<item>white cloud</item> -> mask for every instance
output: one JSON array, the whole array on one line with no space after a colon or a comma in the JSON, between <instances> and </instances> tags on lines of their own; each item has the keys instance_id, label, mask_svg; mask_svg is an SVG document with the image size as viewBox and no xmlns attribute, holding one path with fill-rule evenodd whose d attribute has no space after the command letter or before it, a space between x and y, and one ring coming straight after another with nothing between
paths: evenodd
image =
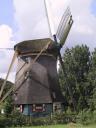
<instances>
[{"instance_id":1,"label":"white cloud","mask_svg":"<svg viewBox=\"0 0 96 128\"><path fill-rule=\"evenodd\" d=\"M73 0L70 4L71 10L73 15L74 23L72 28L71 31L70 35L66 43L65 47L68 46L66 47L71 47L76 45L79 44L87 44L90 48L91 50L95 49L93 48L96 47L96 31L95 33L96 29L96 18L92 13L91 9L91 5L93 0Z\"/></svg>"},{"instance_id":2,"label":"white cloud","mask_svg":"<svg viewBox=\"0 0 96 128\"><path fill-rule=\"evenodd\" d=\"M75 32L76 27L80 26L79 27L80 29L83 28L83 30L82 32L81 30L81 35L84 30L85 32L86 30L86 34L90 34L92 33L87 33L89 31L94 32L95 29L96 31L96 18L91 12L91 4L93 0L83 0L85 1L81 0L77 0L79 1L73 0L75 1L70 4L74 20L74 28L75 26L74 30ZM78 30L79 32L79 29Z\"/></svg>"},{"instance_id":3,"label":"white cloud","mask_svg":"<svg viewBox=\"0 0 96 128\"><path fill-rule=\"evenodd\" d=\"M94 46L95 48L96 46L95 42L96 36L95 32L96 28L96 18L91 12L91 4L93 0L48 0L51 4L52 12L53 12L55 28L57 28L57 26L63 13L69 2L70 2L70 6L72 11L74 22L71 32L65 46L71 47L79 43L80 41L80 45L82 43L87 43L87 45L91 47L92 50ZM31 39L36 38L37 34L39 38L46 37L49 35L48 31L48 27L46 23L48 21L44 20L45 15L44 10L44 6L43 4L44 0L14 0L14 6L16 11L15 16L19 26L19 35L23 36L22 37L22 40L27 39Z\"/></svg>"},{"instance_id":4,"label":"white cloud","mask_svg":"<svg viewBox=\"0 0 96 128\"><path fill-rule=\"evenodd\" d=\"M13 38L14 34L13 36L13 32L10 26L3 24L1 25L0 26L0 48L12 48L14 46L15 42L12 38ZM11 62L14 51L8 51L0 49L0 77L4 78L7 73L9 66ZM11 75L10 75L8 80L11 80L12 82L13 78L12 79L13 75ZM11 73L12 74L13 71L15 71L15 67L14 67Z\"/></svg>"},{"instance_id":5,"label":"white cloud","mask_svg":"<svg viewBox=\"0 0 96 128\"><path fill-rule=\"evenodd\" d=\"M11 62L12 61L13 53L12 51L4 51L5 57L3 55L3 58L0 58L0 78L4 78L4 80L6 76ZM17 62L16 60L11 70L10 74L8 78L8 80L14 82L16 69L17 69Z\"/></svg>"},{"instance_id":6,"label":"white cloud","mask_svg":"<svg viewBox=\"0 0 96 128\"><path fill-rule=\"evenodd\" d=\"M48 25L48 23L45 10L44 1L45 0L14 0L14 6L16 11L15 16L16 19L19 27L19 30L18 35L21 40L33 39L38 38L45 38L50 37L50 31ZM55 20L54 24L56 24L55 26L56 28L56 26L60 20L62 13L59 12L63 12L62 11L64 12L65 7L64 4L66 5L68 2L68 0L64 0L62 3L62 0L59 0L59 2L56 0L48 0L50 4L51 9L53 9L50 11L53 11L53 15ZM59 6L57 9L58 4ZM57 17L60 16L60 18Z\"/></svg>"},{"instance_id":7,"label":"white cloud","mask_svg":"<svg viewBox=\"0 0 96 128\"><path fill-rule=\"evenodd\" d=\"M0 47L3 48L12 47L14 45L14 41L12 40L13 34L12 29L7 25L3 24L1 25L0 26Z\"/></svg>"},{"instance_id":8,"label":"white cloud","mask_svg":"<svg viewBox=\"0 0 96 128\"><path fill-rule=\"evenodd\" d=\"M4 56L0 58L0 73L7 73L10 63L11 63L14 52L12 51L4 51L3 49L3 54L5 54L1 56ZM13 69L14 71L15 69L15 65ZM1 53L2 55L2 50ZM16 63L16 62L15 61L15 63Z\"/></svg>"},{"instance_id":9,"label":"white cloud","mask_svg":"<svg viewBox=\"0 0 96 128\"><path fill-rule=\"evenodd\" d=\"M11 72L8 78L8 81L10 81L14 83L15 81L15 75L16 73L15 72ZM0 78L1 78L5 79L6 77L6 73L0 73Z\"/></svg>"},{"instance_id":10,"label":"white cloud","mask_svg":"<svg viewBox=\"0 0 96 128\"><path fill-rule=\"evenodd\" d=\"M47 22L46 15L44 7L44 1L42 0L14 0L14 4L16 12L15 15L15 17L18 23L19 28L18 37L19 35L21 40L22 40L26 39L24 40L29 39L36 38L37 34L40 36L37 38L43 38L45 36L49 37L50 36L49 31L48 25ZM44 32L41 31L43 30Z\"/></svg>"}]
</instances>

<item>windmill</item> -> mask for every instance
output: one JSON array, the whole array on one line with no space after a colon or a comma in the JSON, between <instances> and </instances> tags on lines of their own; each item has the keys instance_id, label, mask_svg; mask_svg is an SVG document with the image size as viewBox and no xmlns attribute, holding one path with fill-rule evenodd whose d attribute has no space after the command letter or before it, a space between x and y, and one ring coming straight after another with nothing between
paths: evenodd
<instances>
[{"instance_id":1,"label":"windmill","mask_svg":"<svg viewBox=\"0 0 96 128\"><path fill-rule=\"evenodd\" d=\"M58 28L57 32L54 31L54 25L48 3L48 0L44 0L45 8L50 31L53 38L54 39L47 38L43 39L31 40L24 41L17 44L14 48L15 52L11 63L5 80L1 88L0 93L0 97L2 97L2 93L6 84L7 79L11 69L13 65L16 58L17 56L18 60L18 67L17 71L16 76L15 86L10 89L1 100L0 103L2 103L9 94L13 91L14 93L14 102L15 106L19 108L22 113L26 115L39 116L44 116L49 114L53 112L54 111L61 111L63 106L64 100L64 98L60 90L57 73L56 66L57 59L59 58L63 71L67 78L67 75L64 70L63 62L60 51L64 44L66 40L73 23L72 16L69 7L66 10L63 15ZM72 92L69 87L68 89L71 97L73 97ZM58 40L60 41L58 43L57 39Z\"/></svg>"}]
</instances>

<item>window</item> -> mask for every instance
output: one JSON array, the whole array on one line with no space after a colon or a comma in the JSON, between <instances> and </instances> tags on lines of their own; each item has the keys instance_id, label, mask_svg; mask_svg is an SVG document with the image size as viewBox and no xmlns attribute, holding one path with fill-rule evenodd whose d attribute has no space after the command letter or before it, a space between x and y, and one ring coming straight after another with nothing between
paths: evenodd
<instances>
[{"instance_id":1,"label":"window","mask_svg":"<svg viewBox=\"0 0 96 128\"><path fill-rule=\"evenodd\" d=\"M45 110L45 104L33 104L32 107L32 111L35 112L44 112Z\"/></svg>"}]
</instances>

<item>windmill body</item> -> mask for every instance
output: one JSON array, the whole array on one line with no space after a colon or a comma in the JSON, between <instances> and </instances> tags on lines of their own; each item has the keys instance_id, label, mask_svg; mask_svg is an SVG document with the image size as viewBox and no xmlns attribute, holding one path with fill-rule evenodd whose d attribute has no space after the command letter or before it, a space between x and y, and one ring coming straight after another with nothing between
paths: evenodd
<instances>
[{"instance_id":1,"label":"windmill body","mask_svg":"<svg viewBox=\"0 0 96 128\"><path fill-rule=\"evenodd\" d=\"M38 116L51 114L54 111L61 111L63 106L64 100L63 96L60 90L58 78L57 73L56 65L58 53L57 47L54 42L50 39L38 39L40 40L35 40L25 41L20 43L15 46L15 50L18 51L19 55L18 56L18 68L16 76L15 88L18 88L16 92L15 93L15 98L14 96L15 101L14 102L17 107L22 108L21 112L27 115ZM40 56L34 64L33 63L34 59L41 50L49 41L50 43L48 47Z\"/></svg>"}]
</instances>

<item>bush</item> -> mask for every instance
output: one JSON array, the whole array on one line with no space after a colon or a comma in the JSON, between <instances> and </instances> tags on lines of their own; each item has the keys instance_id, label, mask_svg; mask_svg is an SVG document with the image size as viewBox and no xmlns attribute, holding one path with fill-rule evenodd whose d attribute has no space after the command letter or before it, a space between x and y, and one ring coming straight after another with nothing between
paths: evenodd
<instances>
[{"instance_id":1,"label":"bush","mask_svg":"<svg viewBox=\"0 0 96 128\"><path fill-rule=\"evenodd\" d=\"M31 118L31 125L38 126L44 125L48 125L52 124L52 121L50 117L40 117L38 118Z\"/></svg>"},{"instance_id":2,"label":"bush","mask_svg":"<svg viewBox=\"0 0 96 128\"><path fill-rule=\"evenodd\" d=\"M78 116L74 113L70 112L72 113L67 112L65 113L59 113L61 114L56 113L50 116L44 117L34 118L30 116L25 116L18 112L19 111L14 111L11 115L7 117L3 115L1 116L0 117L0 127L5 128L6 126L10 127L11 126L15 127L18 126L38 126L45 125L58 124L62 124L73 123L71 122L75 123L79 123L78 122L82 124L86 125L94 123L96 123L96 111L92 112L89 110L85 110L83 111L78 114Z\"/></svg>"},{"instance_id":3,"label":"bush","mask_svg":"<svg viewBox=\"0 0 96 128\"><path fill-rule=\"evenodd\" d=\"M2 128L8 126L33 126L31 125L36 126L44 125L59 124L63 124L71 122L75 122L73 121L76 120L75 117L76 119L75 115L62 113L63 114L58 114L56 113L50 116L44 117L34 118L30 116L25 116L18 112L19 111L14 111L11 115L7 117L3 116L0 118L0 125ZM5 122L7 123L4 123Z\"/></svg>"},{"instance_id":4,"label":"bush","mask_svg":"<svg viewBox=\"0 0 96 128\"><path fill-rule=\"evenodd\" d=\"M66 124L72 122L76 123L76 114L74 113L69 113L71 114L67 113L57 114L59 113L55 114L54 114L52 118L53 124Z\"/></svg>"},{"instance_id":5,"label":"bush","mask_svg":"<svg viewBox=\"0 0 96 128\"><path fill-rule=\"evenodd\" d=\"M12 126L12 122L10 118L6 118L4 115L0 115L0 128L5 128L7 125L8 127Z\"/></svg>"},{"instance_id":6,"label":"bush","mask_svg":"<svg viewBox=\"0 0 96 128\"><path fill-rule=\"evenodd\" d=\"M14 112L10 115L10 117L12 121L12 125L15 126L21 126L25 125L25 120L26 122L25 117L26 116L22 115L23 114L19 112L15 110L16 111L12 111Z\"/></svg>"},{"instance_id":7,"label":"bush","mask_svg":"<svg viewBox=\"0 0 96 128\"><path fill-rule=\"evenodd\" d=\"M77 123L78 122L84 125L87 125L96 123L96 111L84 110L83 111L79 113L77 117L78 117L77 119Z\"/></svg>"},{"instance_id":8,"label":"bush","mask_svg":"<svg viewBox=\"0 0 96 128\"><path fill-rule=\"evenodd\" d=\"M13 126L20 126L25 125L25 116L24 116L20 113L17 111L15 111L15 112L7 116L5 115L1 115L0 118L0 128L3 128Z\"/></svg>"}]
</instances>

